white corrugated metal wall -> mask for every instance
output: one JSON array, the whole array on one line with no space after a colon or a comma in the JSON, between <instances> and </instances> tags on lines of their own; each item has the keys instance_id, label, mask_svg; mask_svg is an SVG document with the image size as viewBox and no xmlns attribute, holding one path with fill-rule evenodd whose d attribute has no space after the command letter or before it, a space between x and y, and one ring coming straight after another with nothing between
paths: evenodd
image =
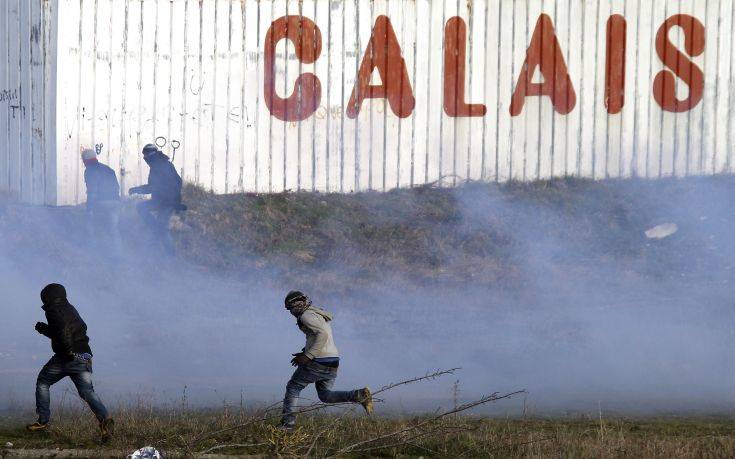
<instances>
[{"instance_id":1,"label":"white corrugated metal wall","mask_svg":"<svg viewBox=\"0 0 735 459\"><path fill-rule=\"evenodd\" d=\"M0 191L8 192L26 202L39 203L52 203L56 201L55 140L54 126L55 116L54 94L55 90L54 41L55 6L49 5L48 0L1 0L0 5L0 61L5 63L0 69Z\"/></svg>"},{"instance_id":2,"label":"white corrugated metal wall","mask_svg":"<svg viewBox=\"0 0 735 459\"><path fill-rule=\"evenodd\" d=\"M302 190L340 191L381 190L436 181L534 179L569 175L599 178L636 175L648 177L718 173L732 170L733 124L733 0L115 0L60 0L59 86L59 154L60 202L78 202L84 195L79 146L105 143L103 159L120 171L123 188L141 183L148 171L137 152L158 135L183 142L174 162L186 179L219 192ZM408 117L399 118L385 99L366 99L356 119L350 119L347 108L374 24L385 14L401 47L415 106ZM317 25L322 46L314 64L302 62L293 43L286 38L275 42L275 94L284 98L293 92L298 75L313 72L319 80L322 95L314 114L299 123L273 117L265 102L267 32L275 20L290 15L307 17ZM573 87L561 98L575 101L568 113L553 106L551 97L528 96L518 116L511 116L511 104L540 15L548 15ZM703 95L689 110L676 113L662 109L654 96L654 81L665 68L655 43L666 19L683 14L693 18L668 32L671 43L684 54L675 65L703 71ZM451 117L444 109L445 25L459 15L467 27L466 102L485 105L484 116ZM622 64L624 106L619 113L608 113L608 69ZM624 16L625 53L614 61L621 39L608 50L608 19L615 14ZM677 77L675 94L680 101L688 97L690 86ZM704 37L687 36L686 25L694 35L699 22L704 28ZM538 70L528 86L543 80ZM376 71L372 84L382 84Z\"/></svg>"}]
</instances>

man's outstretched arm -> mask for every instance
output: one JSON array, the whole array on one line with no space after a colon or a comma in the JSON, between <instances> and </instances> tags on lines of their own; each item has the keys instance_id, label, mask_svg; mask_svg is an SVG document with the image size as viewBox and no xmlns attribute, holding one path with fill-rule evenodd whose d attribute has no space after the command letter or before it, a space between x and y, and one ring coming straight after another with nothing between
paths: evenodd
<instances>
[{"instance_id":1,"label":"man's outstretched arm","mask_svg":"<svg viewBox=\"0 0 735 459\"><path fill-rule=\"evenodd\" d=\"M128 194L132 195L133 194L151 194L150 185L148 184L130 188L128 192Z\"/></svg>"}]
</instances>

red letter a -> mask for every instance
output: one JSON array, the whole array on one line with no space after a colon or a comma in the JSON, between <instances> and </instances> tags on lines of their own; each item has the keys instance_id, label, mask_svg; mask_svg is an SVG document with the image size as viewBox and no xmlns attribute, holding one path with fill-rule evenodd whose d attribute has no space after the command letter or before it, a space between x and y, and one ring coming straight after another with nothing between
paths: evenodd
<instances>
[{"instance_id":1,"label":"red letter a","mask_svg":"<svg viewBox=\"0 0 735 459\"><path fill-rule=\"evenodd\" d=\"M555 32L551 18L543 13L539 18L527 51L527 56L518 79L515 91L513 95L510 110L511 116L516 116L521 114L525 102L525 98L529 96L549 96L555 109L559 114L569 114L576 105L576 96ZM538 67L544 79L543 83L532 83L535 72Z\"/></svg>"},{"instance_id":2,"label":"red letter a","mask_svg":"<svg viewBox=\"0 0 735 459\"><path fill-rule=\"evenodd\" d=\"M392 110L398 117L403 118L411 115L415 105L415 100L409 78L402 52L388 17L379 15L375 23L369 43L364 55L346 112L348 117L353 119L358 116L363 100L367 98L387 98ZM379 86L370 84L371 77L375 68L378 69L382 82Z\"/></svg>"}]
</instances>

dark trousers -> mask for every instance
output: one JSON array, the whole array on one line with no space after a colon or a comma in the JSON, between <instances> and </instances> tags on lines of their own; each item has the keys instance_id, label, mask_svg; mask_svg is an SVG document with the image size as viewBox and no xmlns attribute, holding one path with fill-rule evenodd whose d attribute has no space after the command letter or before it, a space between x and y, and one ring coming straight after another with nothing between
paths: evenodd
<instances>
[{"instance_id":1,"label":"dark trousers","mask_svg":"<svg viewBox=\"0 0 735 459\"><path fill-rule=\"evenodd\" d=\"M119 221L120 203L117 201L99 201L88 205L88 223L91 240L95 246L95 249L114 257L120 257L122 253L121 239L119 229Z\"/></svg>"},{"instance_id":2,"label":"dark trousers","mask_svg":"<svg viewBox=\"0 0 735 459\"><path fill-rule=\"evenodd\" d=\"M151 230L156 241L161 244L165 252L171 254L175 251L169 228L170 219L175 211L173 207L165 205L150 200L139 203L137 209L140 217Z\"/></svg>"},{"instance_id":3,"label":"dark trousers","mask_svg":"<svg viewBox=\"0 0 735 459\"><path fill-rule=\"evenodd\" d=\"M55 355L47 362L38 375L36 386L36 409L38 416L38 421L43 424L48 423L50 416L50 387L65 377L70 377L80 396L90 407L97 419L101 421L108 418L108 411L95 392L91 378L92 372L92 366L91 361L87 361L77 358L67 361Z\"/></svg>"},{"instance_id":4,"label":"dark trousers","mask_svg":"<svg viewBox=\"0 0 735 459\"><path fill-rule=\"evenodd\" d=\"M337 367L328 367L315 362L311 362L306 365L298 367L287 384L286 389L286 393L284 398L281 425L291 426L295 424L295 408L297 400L302 390L311 383L315 384L319 400L325 403L356 402L359 391L354 390L348 391L336 391L332 390L337 374Z\"/></svg>"}]
</instances>

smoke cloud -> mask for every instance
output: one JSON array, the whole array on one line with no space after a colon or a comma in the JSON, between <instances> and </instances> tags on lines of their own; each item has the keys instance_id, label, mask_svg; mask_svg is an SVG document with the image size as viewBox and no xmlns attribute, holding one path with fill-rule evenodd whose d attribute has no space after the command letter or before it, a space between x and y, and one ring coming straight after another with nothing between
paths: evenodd
<instances>
[{"instance_id":1,"label":"smoke cloud","mask_svg":"<svg viewBox=\"0 0 735 459\"><path fill-rule=\"evenodd\" d=\"M160 404L177 400L185 389L192 404L210 405L240 400L270 402L280 398L291 371L289 356L303 347L303 336L282 306L284 293L293 288L316 292L314 303L335 313L334 331L343 358L336 387L374 387L441 368L463 367L456 377L396 391L382 408L388 412L449 406L456 378L463 398L527 388L529 396L486 408L489 413L519 415L525 407L536 414L608 411L631 414L686 412L720 413L735 410L735 358L731 350L735 332L732 275L735 241L732 231L735 182L727 178L655 182L559 183L547 189L542 186L467 186L450 191L460 215L454 231L493 234L482 251L508 263L506 281L488 282L481 266L463 282L418 283L392 274L379 282L357 283L346 293L326 293L317 285L292 285L276 272L251 271L228 276L193 264L154 256L144 247L129 250L122 261L113 263L91 247L81 208L49 209L6 204L0 211L0 270L3 299L0 344L0 407L31 406L36 374L51 353L48 340L33 331L34 322L44 320L38 293L45 284L60 281L87 323L95 358L95 386L105 400L125 402L145 394ZM677 224L678 232L661 240L647 239L645 230L669 222ZM344 283L354 282L353 259L343 259ZM447 270L466 262L461 257L440 260ZM138 235L128 230L125 243L132 247ZM345 246L334 253L360 253Z\"/></svg>"}]
</instances>

